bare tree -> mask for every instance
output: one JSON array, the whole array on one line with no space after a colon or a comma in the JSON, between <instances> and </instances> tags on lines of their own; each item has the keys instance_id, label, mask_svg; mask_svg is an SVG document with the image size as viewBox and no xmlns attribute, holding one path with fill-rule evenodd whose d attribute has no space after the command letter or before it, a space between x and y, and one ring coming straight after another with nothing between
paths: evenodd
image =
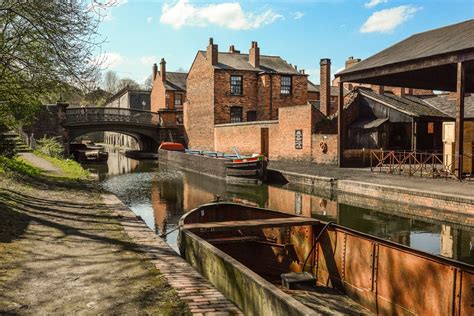
<instances>
[{"instance_id":1,"label":"bare tree","mask_svg":"<svg viewBox=\"0 0 474 316\"><path fill-rule=\"evenodd\" d=\"M100 50L103 39L97 32L102 16L95 13L95 8L106 7L115 3L108 1L102 2L95 0L88 1L80 0L58 0L54 1L34 0L27 1L21 0L1 0L0 5L0 90L1 110L0 123L9 123L27 115L34 106L40 104L44 96L54 91L67 90L71 88L80 88L85 91L94 89L98 84L100 74L97 70L101 63L101 58L96 58L96 52Z\"/></svg>"},{"instance_id":2,"label":"bare tree","mask_svg":"<svg viewBox=\"0 0 474 316\"><path fill-rule=\"evenodd\" d=\"M109 92L110 93L114 93L119 89L117 89L119 81L119 78L116 72L109 70L104 75L104 85L105 91Z\"/></svg>"},{"instance_id":3,"label":"bare tree","mask_svg":"<svg viewBox=\"0 0 474 316\"><path fill-rule=\"evenodd\" d=\"M133 90L138 90L140 89L140 85L135 81L133 79L127 78L122 78L124 79L120 79L117 85L117 91L118 91L126 87Z\"/></svg>"},{"instance_id":4,"label":"bare tree","mask_svg":"<svg viewBox=\"0 0 474 316\"><path fill-rule=\"evenodd\" d=\"M150 74L145 80L143 86L144 90L146 90L151 91L153 84L152 77Z\"/></svg>"}]
</instances>

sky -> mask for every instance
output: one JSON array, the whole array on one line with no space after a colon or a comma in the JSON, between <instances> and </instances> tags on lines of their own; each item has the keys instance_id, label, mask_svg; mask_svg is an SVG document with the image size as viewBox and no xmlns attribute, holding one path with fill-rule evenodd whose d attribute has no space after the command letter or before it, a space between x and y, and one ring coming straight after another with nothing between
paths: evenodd
<instances>
[{"instance_id":1,"label":"sky","mask_svg":"<svg viewBox=\"0 0 474 316\"><path fill-rule=\"evenodd\" d=\"M189 70L198 50L206 50L210 36L219 47L219 51L227 51L232 44L243 53L248 53L252 41L257 41L262 55L277 55L309 74L312 82L319 83L319 61L323 58L331 58L332 75L343 69L345 60L350 56L364 59L414 34L436 28L474 18L474 0L429 0L423 1L407 0L287 0L265 1L253 0L239 1L167 0L162 1L144 0L115 0L115 6L103 12L104 18L98 30L106 39L99 54L104 58L103 69L116 71L120 78L131 78L142 84L151 73L153 63L159 63L161 58L165 58L168 71Z\"/></svg>"}]
</instances>

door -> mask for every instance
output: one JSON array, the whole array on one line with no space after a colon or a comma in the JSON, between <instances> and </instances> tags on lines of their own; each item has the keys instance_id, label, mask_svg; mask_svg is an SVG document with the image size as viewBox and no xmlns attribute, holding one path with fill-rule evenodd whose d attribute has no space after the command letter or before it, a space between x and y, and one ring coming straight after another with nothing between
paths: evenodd
<instances>
[{"instance_id":1,"label":"door","mask_svg":"<svg viewBox=\"0 0 474 316\"><path fill-rule=\"evenodd\" d=\"M269 129L267 128L261 128L261 154L266 155L264 156L269 157Z\"/></svg>"}]
</instances>

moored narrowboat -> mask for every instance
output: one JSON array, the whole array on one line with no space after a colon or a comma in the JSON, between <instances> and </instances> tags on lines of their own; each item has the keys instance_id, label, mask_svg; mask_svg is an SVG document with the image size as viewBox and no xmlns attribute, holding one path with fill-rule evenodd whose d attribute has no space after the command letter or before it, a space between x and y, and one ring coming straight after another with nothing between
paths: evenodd
<instances>
[{"instance_id":1,"label":"moored narrowboat","mask_svg":"<svg viewBox=\"0 0 474 316\"><path fill-rule=\"evenodd\" d=\"M474 266L417 250L343 227L333 223L327 223L314 219L276 211L231 203L211 203L192 210L180 219L179 245L182 256L247 315L291 315L342 314L375 314L388 315L403 314L426 315L473 315L473 298Z\"/></svg>"},{"instance_id":2,"label":"moored narrowboat","mask_svg":"<svg viewBox=\"0 0 474 316\"><path fill-rule=\"evenodd\" d=\"M234 154L230 154L218 152L199 150L185 149L181 144L169 143L163 143L159 149L158 158L161 163L180 168L224 179L229 182L243 184L258 184L266 181L267 177L267 171L268 159L263 155L256 154L249 156L242 155L236 151Z\"/></svg>"}]
</instances>

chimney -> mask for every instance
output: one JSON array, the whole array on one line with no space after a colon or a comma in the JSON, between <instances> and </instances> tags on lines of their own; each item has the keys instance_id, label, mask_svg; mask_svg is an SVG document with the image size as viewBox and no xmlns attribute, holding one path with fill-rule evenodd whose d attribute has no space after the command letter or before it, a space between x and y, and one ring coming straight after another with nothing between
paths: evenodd
<instances>
[{"instance_id":1,"label":"chimney","mask_svg":"<svg viewBox=\"0 0 474 316\"><path fill-rule=\"evenodd\" d=\"M156 77L158 70L157 64L155 63L154 62L152 69L152 81L154 81Z\"/></svg>"},{"instance_id":2,"label":"chimney","mask_svg":"<svg viewBox=\"0 0 474 316\"><path fill-rule=\"evenodd\" d=\"M249 52L249 63L255 68L259 68L260 64L260 51L258 45L259 44L255 41L253 41Z\"/></svg>"},{"instance_id":3,"label":"chimney","mask_svg":"<svg viewBox=\"0 0 474 316\"><path fill-rule=\"evenodd\" d=\"M230 45L229 49L229 53L240 53L240 50L235 49L235 46L234 45Z\"/></svg>"},{"instance_id":4,"label":"chimney","mask_svg":"<svg viewBox=\"0 0 474 316\"><path fill-rule=\"evenodd\" d=\"M162 58L160 62L160 73L161 79L164 83L166 80L166 62L164 58Z\"/></svg>"},{"instance_id":5,"label":"chimney","mask_svg":"<svg viewBox=\"0 0 474 316\"><path fill-rule=\"evenodd\" d=\"M353 56L351 56L346 60L345 65L345 69L349 68L355 65L361 61L362 60L358 58L354 58Z\"/></svg>"},{"instance_id":6,"label":"chimney","mask_svg":"<svg viewBox=\"0 0 474 316\"><path fill-rule=\"evenodd\" d=\"M304 74L303 75L305 74L305 70L304 69L300 69L300 72L299 70L300 74Z\"/></svg>"},{"instance_id":7,"label":"chimney","mask_svg":"<svg viewBox=\"0 0 474 316\"><path fill-rule=\"evenodd\" d=\"M325 116L329 116L330 106L330 101L331 97L330 92L330 75L331 59L325 58L320 60L320 110Z\"/></svg>"},{"instance_id":8,"label":"chimney","mask_svg":"<svg viewBox=\"0 0 474 316\"><path fill-rule=\"evenodd\" d=\"M212 65L216 65L218 62L218 45L215 45L213 42L213 37L209 38L209 43L207 49L207 59L210 63Z\"/></svg>"},{"instance_id":9,"label":"chimney","mask_svg":"<svg viewBox=\"0 0 474 316\"><path fill-rule=\"evenodd\" d=\"M372 85L371 87L374 92L378 94L384 94L384 86L382 85Z\"/></svg>"}]
</instances>

